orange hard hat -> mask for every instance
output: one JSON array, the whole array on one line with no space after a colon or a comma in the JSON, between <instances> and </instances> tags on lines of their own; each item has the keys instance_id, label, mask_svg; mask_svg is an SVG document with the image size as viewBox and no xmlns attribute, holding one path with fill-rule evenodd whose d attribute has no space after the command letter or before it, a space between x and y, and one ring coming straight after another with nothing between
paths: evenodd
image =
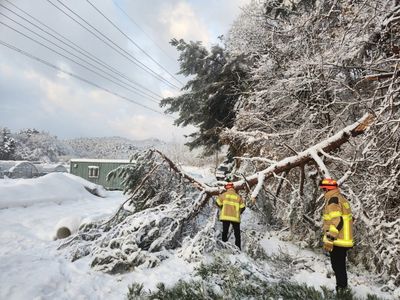
<instances>
[{"instance_id":1,"label":"orange hard hat","mask_svg":"<svg viewBox=\"0 0 400 300\"><path fill-rule=\"evenodd\" d=\"M226 188L224 189L227 189L234 188L234 184L231 182L227 182L229 183L226 183L224 187Z\"/></svg>"},{"instance_id":2,"label":"orange hard hat","mask_svg":"<svg viewBox=\"0 0 400 300\"><path fill-rule=\"evenodd\" d=\"M319 186L321 188L331 190L336 189L338 186L337 181L333 179L329 178L325 178L320 181Z\"/></svg>"}]
</instances>

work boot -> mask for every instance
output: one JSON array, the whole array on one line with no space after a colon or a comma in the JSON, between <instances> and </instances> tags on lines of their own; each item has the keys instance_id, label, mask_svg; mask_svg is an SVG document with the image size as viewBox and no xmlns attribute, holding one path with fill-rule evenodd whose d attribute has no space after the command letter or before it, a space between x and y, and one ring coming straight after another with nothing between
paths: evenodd
<instances>
[{"instance_id":1,"label":"work boot","mask_svg":"<svg viewBox=\"0 0 400 300\"><path fill-rule=\"evenodd\" d=\"M351 290L347 287L336 287L336 299L345 300L349 299L349 300L353 299L353 294Z\"/></svg>"}]
</instances>

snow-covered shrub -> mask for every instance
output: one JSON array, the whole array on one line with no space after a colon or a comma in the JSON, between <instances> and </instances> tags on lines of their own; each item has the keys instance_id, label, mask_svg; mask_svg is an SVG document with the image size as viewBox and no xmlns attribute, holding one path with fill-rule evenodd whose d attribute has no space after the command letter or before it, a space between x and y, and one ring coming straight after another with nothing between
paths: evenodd
<instances>
[{"instance_id":1,"label":"snow-covered shrub","mask_svg":"<svg viewBox=\"0 0 400 300\"><path fill-rule=\"evenodd\" d=\"M181 280L173 286L167 288L164 283L157 284L157 290L152 292L143 290L143 286L134 284L129 288L128 295L128 299L167 299L165 300L185 299L189 300L198 299L286 299L334 300L335 299L358 300L350 290L344 297L338 298L332 290L322 287L322 293L311 287L286 281L277 281L271 276L264 274L263 270L249 261L243 260L236 256L223 256L227 253L222 253L214 256L212 261L208 263L201 263L195 270L195 279L188 281ZM368 295L368 300L379 300L374 296Z\"/></svg>"},{"instance_id":2,"label":"snow-covered shrub","mask_svg":"<svg viewBox=\"0 0 400 300\"><path fill-rule=\"evenodd\" d=\"M113 274L130 271L139 265L154 267L170 255L170 250L179 248L189 238L193 238L203 227L211 211L207 195L199 191L183 179L182 174L170 169L170 167L158 153L152 150L135 155L131 164L117 170L113 174L121 175L124 179L125 192L129 195L128 199L110 219L101 223L89 223L82 225L77 235L60 247L70 246L72 252L71 257L75 260L88 255L92 257L92 268ZM204 251L201 243L195 245L193 251Z\"/></svg>"},{"instance_id":3,"label":"snow-covered shrub","mask_svg":"<svg viewBox=\"0 0 400 300\"><path fill-rule=\"evenodd\" d=\"M257 231L253 230L249 231L248 231L245 238L246 238L246 243L247 247L246 248L246 252L248 256L255 260L267 260L269 257L266 253L264 249L260 244L260 240L264 237L264 235Z\"/></svg>"}]
</instances>

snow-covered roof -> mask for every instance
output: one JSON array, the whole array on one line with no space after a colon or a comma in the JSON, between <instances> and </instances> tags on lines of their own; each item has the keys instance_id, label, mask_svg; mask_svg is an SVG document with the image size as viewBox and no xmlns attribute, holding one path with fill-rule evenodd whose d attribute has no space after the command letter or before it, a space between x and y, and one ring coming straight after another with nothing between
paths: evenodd
<instances>
[{"instance_id":1,"label":"snow-covered roof","mask_svg":"<svg viewBox=\"0 0 400 300\"><path fill-rule=\"evenodd\" d=\"M84 159L71 159L70 161L71 163L78 162L98 163L130 163L130 161L129 160L115 159L88 159L82 158Z\"/></svg>"},{"instance_id":2,"label":"snow-covered roof","mask_svg":"<svg viewBox=\"0 0 400 300\"><path fill-rule=\"evenodd\" d=\"M36 168L37 166L38 171L43 172L64 171L67 172L67 168L64 165L60 164L35 164Z\"/></svg>"},{"instance_id":3,"label":"snow-covered roof","mask_svg":"<svg viewBox=\"0 0 400 300\"><path fill-rule=\"evenodd\" d=\"M32 165L35 169L35 167L31 162L27 161L0 161L0 171L8 171L12 172L16 167L24 163Z\"/></svg>"},{"instance_id":4,"label":"snow-covered roof","mask_svg":"<svg viewBox=\"0 0 400 300\"><path fill-rule=\"evenodd\" d=\"M19 162L9 169L10 172L13 172L21 166L23 167L21 168L26 168L26 166L29 166L29 168L34 169L37 173L37 169L35 165L27 161L21 161Z\"/></svg>"},{"instance_id":5,"label":"snow-covered roof","mask_svg":"<svg viewBox=\"0 0 400 300\"><path fill-rule=\"evenodd\" d=\"M0 170L4 171L5 170L9 170L9 169L17 164L17 161L0 161Z\"/></svg>"}]
</instances>

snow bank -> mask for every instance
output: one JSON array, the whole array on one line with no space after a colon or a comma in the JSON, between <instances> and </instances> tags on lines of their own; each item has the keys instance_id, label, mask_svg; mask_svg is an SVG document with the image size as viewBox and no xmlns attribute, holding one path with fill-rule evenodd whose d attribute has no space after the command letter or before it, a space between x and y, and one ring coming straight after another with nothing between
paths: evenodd
<instances>
[{"instance_id":1,"label":"snow bank","mask_svg":"<svg viewBox=\"0 0 400 300\"><path fill-rule=\"evenodd\" d=\"M54 202L59 204L66 201L74 201L93 197L93 199L97 199L97 197L89 193L86 187L92 190L96 190L99 194L104 196L105 194L104 188L98 185L92 183L74 175L65 173L52 173L41 177L30 179L0 179L0 209L15 207L25 207L39 203Z\"/></svg>"}]
</instances>

